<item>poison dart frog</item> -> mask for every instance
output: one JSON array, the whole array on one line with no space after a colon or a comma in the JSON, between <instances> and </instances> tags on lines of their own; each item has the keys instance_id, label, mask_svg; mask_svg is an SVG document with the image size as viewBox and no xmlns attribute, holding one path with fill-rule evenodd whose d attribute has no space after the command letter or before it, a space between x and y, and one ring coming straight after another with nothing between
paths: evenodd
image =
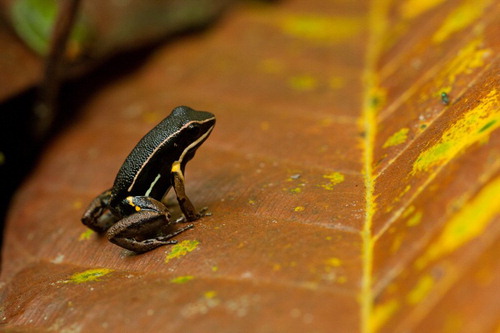
<instances>
[{"instance_id":1,"label":"poison dart frog","mask_svg":"<svg viewBox=\"0 0 500 333\"><path fill-rule=\"evenodd\" d=\"M184 173L187 162L193 158L196 151L212 132L216 122L214 114L203 111L197 111L185 106L179 106L141 139L125 160L118 172L112 188L103 192L90 203L81 220L84 225L99 233L105 233L109 241L126 249L139 253L146 252L163 245L178 243L171 238L194 226L191 224L172 232L171 225L178 222L194 221L203 216L205 212L198 212L185 193ZM171 215L165 204L167 194L173 186L183 217L174 223L170 221Z\"/></svg>"}]
</instances>

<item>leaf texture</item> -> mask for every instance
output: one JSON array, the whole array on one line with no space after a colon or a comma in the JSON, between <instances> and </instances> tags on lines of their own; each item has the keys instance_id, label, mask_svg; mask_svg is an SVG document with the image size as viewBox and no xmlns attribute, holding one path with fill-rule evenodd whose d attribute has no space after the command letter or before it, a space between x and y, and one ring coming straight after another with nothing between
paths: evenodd
<instances>
[{"instance_id":1,"label":"leaf texture","mask_svg":"<svg viewBox=\"0 0 500 333\"><path fill-rule=\"evenodd\" d=\"M9 217L3 253L2 322L7 327L20 329L145 331L292 332L490 332L498 330L500 274L499 270L500 118L499 4L494 1L350 1L326 2L317 0L242 6L211 30L158 48L141 67L100 89L83 105L80 116L49 146L36 169L16 195ZM110 185L125 156L143 134L179 103L214 112L218 120L215 131L187 167L187 192L198 207L208 206L213 215L196 222L196 228L178 236L179 244L136 256L89 232L78 222L86 203Z\"/></svg>"}]
</instances>

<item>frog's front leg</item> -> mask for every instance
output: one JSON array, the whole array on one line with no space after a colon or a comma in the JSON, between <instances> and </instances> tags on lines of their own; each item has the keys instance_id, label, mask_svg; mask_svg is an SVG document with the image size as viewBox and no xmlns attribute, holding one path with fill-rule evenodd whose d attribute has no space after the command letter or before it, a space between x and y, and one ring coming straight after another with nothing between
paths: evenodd
<instances>
[{"instance_id":1,"label":"frog's front leg","mask_svg":"<svg viewBox=\"0 0 500 333\"><path fill-rule=\"evenodd\" d=\"M90 204L84 214L81 220L84 225L93 230L99 233L101 233L105 231L116 221L116 217L108 210L108 207L111 195L111 189L105 191L95 198Z\"/></svg>"},{"instance_id":2,"label":"frog's front leg","mask_svg":"<svg viewBox=\"0 0 500 333\"><path fill-rule=\"evenodd\" d=\"M164 205L155 199L147 197L127 197L126 203L134 208L135 212L118 221L106 231L107 238L115 244L132 251L139 253L149 251L157 247L164 245L177 243L177 241L170 239L182 232L193 227L193 225L189 225L168 234L170 214Z\"/></svg>"},{"instance_id":3,"label":"frog's front leg","mask_svg":"<svg viewBox=\"0 0 500 333\"><path fill-rule=\"evenodd\" d=\"M175 162L172 167L171 170L172 183L180 208L184 215L184 219L180 218L177 222L185 222L182 220L194 221L202 217L202 214L198 213L193 205L185 193L184 176L180 166L180 162Z\"/></svg>"}]
</instances>

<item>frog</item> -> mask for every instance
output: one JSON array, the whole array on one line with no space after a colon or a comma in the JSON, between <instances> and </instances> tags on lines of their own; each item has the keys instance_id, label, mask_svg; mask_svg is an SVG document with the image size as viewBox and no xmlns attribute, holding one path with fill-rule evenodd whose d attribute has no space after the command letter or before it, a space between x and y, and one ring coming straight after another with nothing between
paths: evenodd
<instances>
[{"instance_id":1,"label":"frog","mask_svg":"<svg viewBox=\"0 0 500 333\"><path fill-rule=\"evenodd\" d=\"M194 156L197 150L211 134L216 122L214 114L206 111L198 111L186 106L178 106L165 118L142 138L132 150L121 166L116 176L112 187L106 190L93 199L83 214L81 221L84 225L100 234L104 234L109 241L121 247L136 253L148 252L160 246L178 243L173 237L195 226L191 223L172 232L173 225L195 221L207 214L206 208L198 211L186 194L184 177L186 165ZM167 195L173 187L183 217L173 221L167 205Z\"/></svg>"}]
</instances>

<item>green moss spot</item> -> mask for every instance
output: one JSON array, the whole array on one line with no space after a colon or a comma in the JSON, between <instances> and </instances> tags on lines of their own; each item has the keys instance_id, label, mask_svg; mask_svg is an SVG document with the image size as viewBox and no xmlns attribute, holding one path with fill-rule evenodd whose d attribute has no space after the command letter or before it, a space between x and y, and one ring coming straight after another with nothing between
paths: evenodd
<instances>
[{"instance_id":1,"label":"green moss spot","mask_svg":"<svg viewBox=\"0 0 500 333\"><path fill-rule=\"evenodd\" d=\"M88 229L87 230L81 233L79 237L79 241L88 240L89 240L91 236L96 232L92 231L94 230Z\"/></svg>"},{"instance_id":2,"label":"green moss spot","mask_svg":"<svg viewBox=\"0 0 500 333\"><path fill-rule=\"evenodd\" d=\"M78 284L83 283L95 281L99 281L100 278L114 271L111 269L104 268L100 268L98 269L91 269L78 273L73 274L68 280L62 281L65 283L74 283Z\"/></svg>"},{"instance_id":3,"label":"green moss spot","mask_svg":"<svg viewBox=\"0 0 500 333\"><path fill-rule=\"evenodd\" d=\"M407 139L408 131L409 133L409 128L402 128L387 139L383 146L383 148L391 147L397 145L404 143Z\"/></svg>"},{"instance_id":4,"label":"green moss spot","mask_svg":"<svg viewBox=\"0 0 500 333\"><path fill-rule=\"evenodd\" d=\"M370 101L369 99L370 103L370 107L374 109L375 109L382 103L380 103L381 101L379 96L371 96Z\"/></svg>"},{"instance_id":5,"label":"green moss spot","mask_svg":"<svg viewBox=\"0 0 500 333\"><path fill-rule=\"evenodd\" d=\"M368 107L375 113L377 113L386 103L387 95L387 91L383 88L378 86L372 88L369 94Z\"/></svg>"},{"instance_id":6,"label":"green moss spot","mask_svg":"<svg viewBox=\"0 0 500 333\"><path fill-rule=\"evenodd\" d=\"M497 120L495 119L493 120L492 120L486 124L480 129L479 128L479 133L486 131L488 129L497 123Z\"/></svg>"},{"instance_id":7,"label":"green moss spot","mask_svg":"<svg viewBox=\"0 0 500 333\"><path fill-rule=\"evenodd\" d=\"M175 245L171 247L165 259L165 263L168 263L170 260L184 256L188 253L194 251L198 246L200 242L196 240L185 240L180 243Z\"/></svg>"},{"instance_id":8,"label":"green moss spot","mask_svg":"<svg viewBox=\"0 0 500 333\"><path fill-rule=\"evenodd\" d=\"M180 276L175 278L173 278L169 281L172 283L178 284L182 284L190 281L194 279L194 276L188 275L184 276Z\"/></svg>"}]
</instances>

